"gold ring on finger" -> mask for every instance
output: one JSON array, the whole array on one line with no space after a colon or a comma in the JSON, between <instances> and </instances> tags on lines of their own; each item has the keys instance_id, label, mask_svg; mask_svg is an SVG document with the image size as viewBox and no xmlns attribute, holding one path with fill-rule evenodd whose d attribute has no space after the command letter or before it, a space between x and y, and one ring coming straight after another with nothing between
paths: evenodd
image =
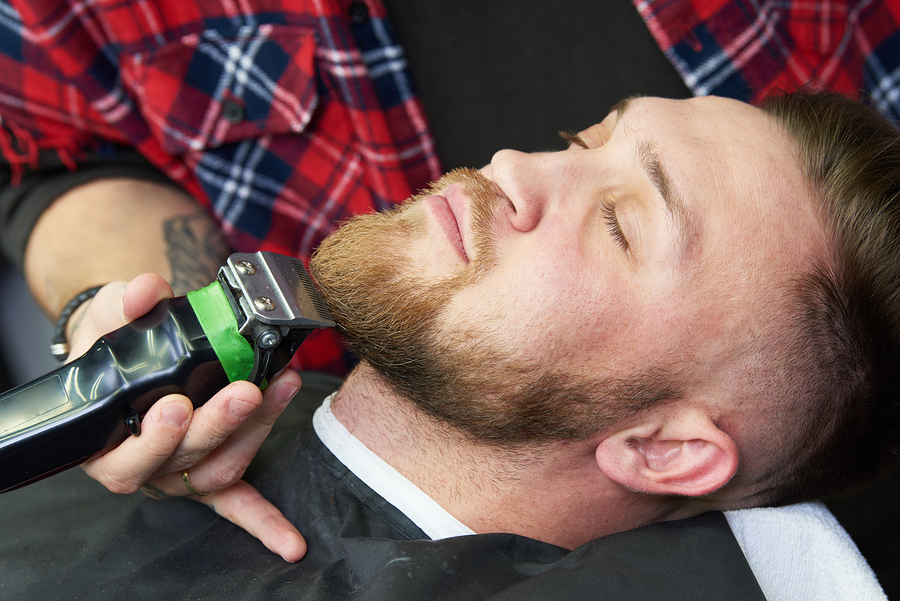
<instances>
[{"instance_id":1,"label":"gold ring on finger","mask_svg":"<svg viewBox=\"0 0 900 601\"><path fill-rule=\"evenodd\" d=\"M191 495L200 496L206 496L210 493L204 493L197 490L192 484L189 477L187 468L182 473L182 479L185 486L188 491Z\"/></svg>"}]
</instances>

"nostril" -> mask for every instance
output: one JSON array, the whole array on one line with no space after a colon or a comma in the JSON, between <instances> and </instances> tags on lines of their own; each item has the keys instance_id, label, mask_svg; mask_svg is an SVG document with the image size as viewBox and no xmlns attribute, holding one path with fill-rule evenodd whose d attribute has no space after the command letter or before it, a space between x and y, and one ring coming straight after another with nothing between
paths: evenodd
<instances>
[{"instance_id":1,"label":"nostril","mask_svg":"<svg viewBox=\"0 0 900 601\"><path fill-rule=\"evenodd\" d=\"M494 154L488 171L499 192L509 202L509 219L514 228L523 232L531 231L540 220L545 202L545 191L543 187L543 168L541 155L524 153L512 150L501 150Z\"/></svg>"}]
</instances>

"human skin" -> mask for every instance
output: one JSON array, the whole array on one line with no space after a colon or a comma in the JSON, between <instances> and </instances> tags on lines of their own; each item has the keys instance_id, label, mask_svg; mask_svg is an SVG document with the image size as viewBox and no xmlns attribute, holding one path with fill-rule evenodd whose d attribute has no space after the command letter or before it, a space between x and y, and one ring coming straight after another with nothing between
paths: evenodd
<instances>
[{"instance_id":1,"label":"human skin","mask_svg":"<svg viewBox=\"0 0 900 601\"><path fill-rule=\"evenodd\" d=\"M84 184L59 197L41 217L29 238L25 259L25 276L35 297L53 321L70 298L90 286L107 284L92 301L83 304L71 317L67 333L74 357L86 350L96 339L149 311L160 299L187 292L210 283L229 252L213 219L187 194L172 186L127 179L101 179ZM180 472L188 468L194 488L210 495L196 498L256 536L271 550L291 562L301 559L306 551L305 541L283 515L240 477L301 383L297 374L288 371L264 392L246 382L235 382L220 391L195 412L188 398L171 394L157 401L142 420L142 436L127 438L121 445L82 464L87 474L115 493L132 493L143 487L153 495L187 496Z\"/></svg>"},{"instance_id":2,"label":"human skin","mask_svg":"<svg viewBox=\"0 0 900 601\"><path fill-rule=\"evenodd\" d=\"M680 101L645 98L630 101L628 110L616 112L579 134L587 148L574 144L564 152L529 154L500 150L483 171L498 187L506 201L493 225L498 262L488 275L455 295L442 324L491 322L526 362L571 361L593 371L600 365L614 370L655 361L681 348L711 365L696 378L713 386L721 360L745 343L748 329L762 327L784 277L803 272L828 246L796 163L792 143L762 111L740 102L715 97ZM444 203L426 198L421 208L429 230L412 244L407 254L419 277L441 279L465 267L475 250L467 222L467 199L464 187L456 183L442 195L456 218L464 254L440 225L435 208ZM651 144L666 173L683 218L672 215L650 176L640 149ZM603 202L611 202L628 248L619 245L604 216ZM720 341L709 351L700 349L714 339Z\"/></svg>"},{"instance_id":3,"label":"human skin","mask_svg":"<svg viewBox=\"0 0 900 601\"><path fill-rule=\"evenodd\" d=\"M809 268L815 258L826 256L827 241L797 164L791 141L764 112L746 104L722 98L675 100L640 98L579 134L586 148L573 144L563 152L530 154L500 150L483 171L496 185L504 200L492 228L498 262L486 276L456 294L440 319L444 331L465 333L464 324L490 323L499 341L525 364L558 364L577 373L628 373L637 365L663 365L689 355L693 360L687 385L716 397L741 386L745 370L735 362L752 350L781 305L781 285ZM406 247L412 270L425 281L443 279L463 269L475 253L464 186L456 183L438 197L423 200L419 209L428 229ZM664 169L677 211L668 210L641 151L649 146ZM612 204L627 248L611 233L603 205ZM457 231L447 232L444 207L451 209Z\"/></svg>"},{"instance_id":4,"label":"human skin","mask_svg":"<svg viewBox=\"0 0 900 601\"><path fill-rule=\"evenodd\" d=\"M686 517L709 509L747 506L757 491L747 487L727 486L740 462L745 475L764 473L772 461L772 400L765 397L758 375L767 376L766 345L784 332L787 291L793 280L827 257L827 239L798 166L794 144L763 111L736 101L710 97L679 101L643 98L621 105L602 122L583 131L567 150L553 153L498 152L482 171L495 185L496 205L488 232L496 257L485 273L454 292L437 316L442 358L455 353L453 362L495 382L490 366L465 362L472 345L506 349L510 363L583 376L602 374L622 376L651 365L671 370L684 393L677 403L645 412L587 440L540 451L537 467L571 461L591 461L604 475L529 495L517 484L506 490L484 479L505 469L489 448L479 449L415 419L398 427L401 404L386 387L372 382L379 374L363 370L340 392L332 407L338 418L369 447L476 531L511 531L569 546L652 520ZM472 200L464 183L454 183L408 207L406 217L419 225L396 244L403 254L405 275L424 286L457 277L481 251L471 215ZM690 498L663 508L627 495L624 490ZM467 456L462 465L478 469L443 470L448 456ZM590 483L591 489L573 493L573 487ZM629 510L618 514L612 500ZM379 398L391 411L378 411ZM400 449L417 448L414 458ZM542 479L522 477L533 485Z\"/></svg>"},{"instance_id":5,"label":"human skin","mask_svg":"<svg viewBox=\"0 0 900 601\"><path fill-rule=\"evenodd\" d=\"M504 198L493 235L498 254L496 266L483 278L456 295L441 318L447 332L464 336L463 323L486 323L523 363L556 363L574 372L623 372L631 366L687 353L694 359L687 374L698 404L742 446L754 436L753 419L735 420L733 390L745 381L749 338L766 332L767 303L772 302L778 277L801 270L824 246L824 240L794 163L791 142L759 111L737 102L718 99L679 101L641 99L582 133L584 148L574 145L564 152L529 155L501 150L483 172L497 184ZM154 241L156 251L130 255L113 252L136 244L126 225L139 225L142 233L162 231L167 220L196 215L196 205L183 195L137 182L90 183L60 199L36 227L25 262L30 281L51 315L76 291L95 283L66 270L58 275L48 271L65 264L57 257L78 255L78 268L97 278L86 257L102 256L103 279L126 279L144 270L170 274L164 244ZM125 473L150 476L172 456L179 455L178 468L229 455L210 452L229 437L209 426L224 417L228 433L251 425L259 432L284 405L244 389L237 395L258 409L262 426L235 418L228 410L229 395L223 395L192 421L186 398L167 398L153 408L145 434L92 465L111 489L134 490L141 482L122 483ZM464 268L476 251L469 231L466 191L458 185L413 207L426 227L405 249L422 278L440 279ZM363 428L353 432L451 510L475 517L478 507L458 507L462 494L444 500L418 469L436 469L425 446L414 464ZM680 237L638 150L653 142L691 225ZM299 535L270 511L233 520L258 526L269 547L293 560L306 552ZM131 312L122 310L121 299L97 297L121 320L133 318L169 292L157 281L143 280L131 289ZM652 448L635 446L647 466L689 456L702 444L678 434ZM135 202L134 209L161 208L165 211L136 220L124 200L133 194L165 195L167 202ZM230 483L209 471L207 478L192 470L194 485L209 491ZM529 532L540 538L543 530L563 525L520 515ZM502 524L503 512L486 510L477 519L481 529ZM609 469L615 480L636 488L634 473L613 464ZM169 494L180 494L179 469L172 469L161 484ZM613 232L603 202L612 202L625 244ZM173 425L162 418L165 409L179 410L187 417ZM570 518L567 530L580 537L594 532ZM684 493L715 490L721 483L714 479ZM221 512L225 506L221 496L203 498ZM348 417L349 403L335 402L335 413ZM120 228L112 229L92 215L105 215ZM73 240L81 240L86 250L72 254ZM61 243L60 223L72 232ZM252 506L236 501L237 513ZM745 464L763 460L744 454ZM656 492L664 492L667 483L656 483ZM523 530L514 524L505 524L507 531ZM165 442L149 449L152 439ZM92 211L81 210L87 200Z\"/></svg>"}]
</instances>

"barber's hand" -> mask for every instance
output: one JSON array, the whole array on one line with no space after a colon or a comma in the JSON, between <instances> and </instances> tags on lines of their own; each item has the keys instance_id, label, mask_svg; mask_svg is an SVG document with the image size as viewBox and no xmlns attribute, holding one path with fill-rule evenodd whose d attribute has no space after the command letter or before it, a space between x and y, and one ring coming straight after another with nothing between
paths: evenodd
<instances>
[{"instance_id":1,"label":"barber's hand","mask_svg":"<svg viewBox=\"0 0 900 601\"><path fill-rule=\"evenodd\" d=\"M151 497L188 496L205 504L257 538L268 548L288 561L297 561L306 554L306 542L282 513L241 477L273 426L301 384L299 375L289 368L262 392L250 382L239 381L229 384L198 409L193 410L190 400L182 395L169 395L156 402L142 419L140 437L131 436L115 448L84 463L81 467L93 478L113 492L127 494L142 490ZM105 286L87 306L73 315L70 338L73 358L80 356L100 337L147 313L161 300L172 296L172 291L164 279L154 275L143 275L128 284L116 282ZM189 471L190 482L203 496L191 495L181 476L185 470Z\"/></svg>"}]
</instances>

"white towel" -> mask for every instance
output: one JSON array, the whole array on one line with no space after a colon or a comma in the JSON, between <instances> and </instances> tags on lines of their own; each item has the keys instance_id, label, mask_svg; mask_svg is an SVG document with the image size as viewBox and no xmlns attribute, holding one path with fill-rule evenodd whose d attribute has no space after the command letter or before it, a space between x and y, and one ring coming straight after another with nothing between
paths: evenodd
<instances>
[{"instance_id":1,"label":"white towel","mask_svg":"<svg viewBox=\"0 0 900 601\"><path fill-rule=\"evenodd\" d=\"M822 503L803 503L779 508L758 508L725 512L726 517L768 601L870 601L886 601L886 597L872 571L848 534Z\"/></svg>"}]
</instances>

